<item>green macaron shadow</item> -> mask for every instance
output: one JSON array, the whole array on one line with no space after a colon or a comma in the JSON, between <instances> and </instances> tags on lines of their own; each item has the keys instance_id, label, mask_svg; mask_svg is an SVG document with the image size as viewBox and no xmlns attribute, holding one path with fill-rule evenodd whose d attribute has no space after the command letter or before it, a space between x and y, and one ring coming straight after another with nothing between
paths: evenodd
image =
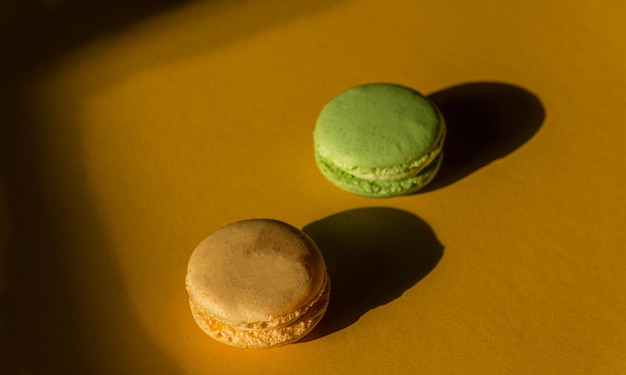
<instances>
[{"instance_id":1,"label":"green macaron shadow","mask_svg":"<svg viewBox=\"0 0 626 375\"><path fill-rule=\"evenodd\" d=\"M430 182L438 171L442 157L442 147L445 134L445 124L440 112L430 100L415 90L401 85L382 83L374 83L351 88L332 99L322 110L318 118L314 132L314 142L316 162L323 175L331 182L345 191L368 197L381 198L414 193Z\"/></svg>"}]
</instances>

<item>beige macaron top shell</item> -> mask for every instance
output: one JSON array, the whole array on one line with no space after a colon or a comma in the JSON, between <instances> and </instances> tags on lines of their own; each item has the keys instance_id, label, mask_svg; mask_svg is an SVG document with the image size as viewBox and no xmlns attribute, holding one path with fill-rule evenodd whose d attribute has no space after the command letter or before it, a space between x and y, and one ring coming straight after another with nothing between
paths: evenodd
<instances>
[{"instance_id":1,"label":"beige macaron top shell","mask_svg":"<svg viewBox=\"0 0 626 375\"><path fill-rule=\"evenodd\" d=\"M187 286L191 299L201 308L215 317L234 327L257 328L270 328L288 324L306 311L310 304L318 298L325 282L326 270L322 255L313 241L300 230L285 223L269 219L251 219L234 223L221 228L202 241L193 252L188 263Z\"/></svg>"}]
</instances>

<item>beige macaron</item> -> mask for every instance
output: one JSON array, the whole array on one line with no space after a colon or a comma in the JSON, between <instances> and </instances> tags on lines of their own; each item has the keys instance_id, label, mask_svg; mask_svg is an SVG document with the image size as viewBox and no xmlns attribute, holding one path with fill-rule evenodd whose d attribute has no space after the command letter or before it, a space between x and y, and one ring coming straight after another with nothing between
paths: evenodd
<instances>
[{"instance_id":1,"label":"beige macaron","mask_svg":"<svg viewBox=\"0 0 626 375\"><path fill-rule=\"evenodd\" d=\"M281 346L296 341L311 331L324 315L329 301L330 283L323 258L316 244L302 231L288 224L270 219L250 219L233 223L221 228L203 240L192 253L189 261L186 282L192 314L199 327L214 339L233 346L251 348L265 348Z\"/></svg>"}]
</instances>

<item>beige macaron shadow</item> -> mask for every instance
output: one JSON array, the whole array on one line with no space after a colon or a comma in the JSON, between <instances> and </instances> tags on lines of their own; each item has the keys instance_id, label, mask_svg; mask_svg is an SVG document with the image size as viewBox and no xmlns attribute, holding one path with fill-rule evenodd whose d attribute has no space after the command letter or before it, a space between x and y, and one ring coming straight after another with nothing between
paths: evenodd
<instances>
[{"instance_id":1,"label":"beige macaron shadow","mask_svg":"<svg viewBox=\"0 0 626 375\"><path fill-rule=\"evenodd\" d=\"M311 331L324 315L329 302L330 282L322 254L311 238L299 229L280 221L269 219L250 219L233 223L219 229L203 240L196 248L189 259L186 283L192 315L199 327L213 339L232 346L248 348L266 348L277 347L297 341Z\"/></svg>"}]
</instances>

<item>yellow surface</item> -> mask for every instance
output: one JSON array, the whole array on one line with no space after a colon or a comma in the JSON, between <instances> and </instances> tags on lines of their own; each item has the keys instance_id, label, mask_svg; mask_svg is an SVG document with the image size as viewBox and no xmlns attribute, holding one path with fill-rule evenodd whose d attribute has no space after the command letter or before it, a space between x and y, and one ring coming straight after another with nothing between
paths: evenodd
<instances>
[{"instance_id":1,"label":"yellow surface","mask_svg":"<svg viewBox=\"0 0 626 375\"><path fill-rule=\"evenodd\" d=\"M626 101L626 3L618 1L504 1L320 0L147 1L9 0L0 5L1 74L0 257L0 374L304 374L626 374L626 233L624 153ZM307 228L323 241L341 294L316 337L275 350L260 351L231 348L211 340L192 322L183 281L188 257L201 239L227 222L254 217L269 217ZM482 143L469 136L454 143L465 152L454 159L466 168L419 195L380 200L352 196L332 186L315 169L311 134L317 113L330 98L350 86L377 80L406 84L430 95L462 114L453 127L465 135L469 125L488 135L482 119L501 130ZM481 96L481 87L503 94ZM398 267L376 273L377 264ZM365 255L350 253L356 246L365 247ZM471 115L474 104L484 111Z\"/></svg>"}]
</instances>

